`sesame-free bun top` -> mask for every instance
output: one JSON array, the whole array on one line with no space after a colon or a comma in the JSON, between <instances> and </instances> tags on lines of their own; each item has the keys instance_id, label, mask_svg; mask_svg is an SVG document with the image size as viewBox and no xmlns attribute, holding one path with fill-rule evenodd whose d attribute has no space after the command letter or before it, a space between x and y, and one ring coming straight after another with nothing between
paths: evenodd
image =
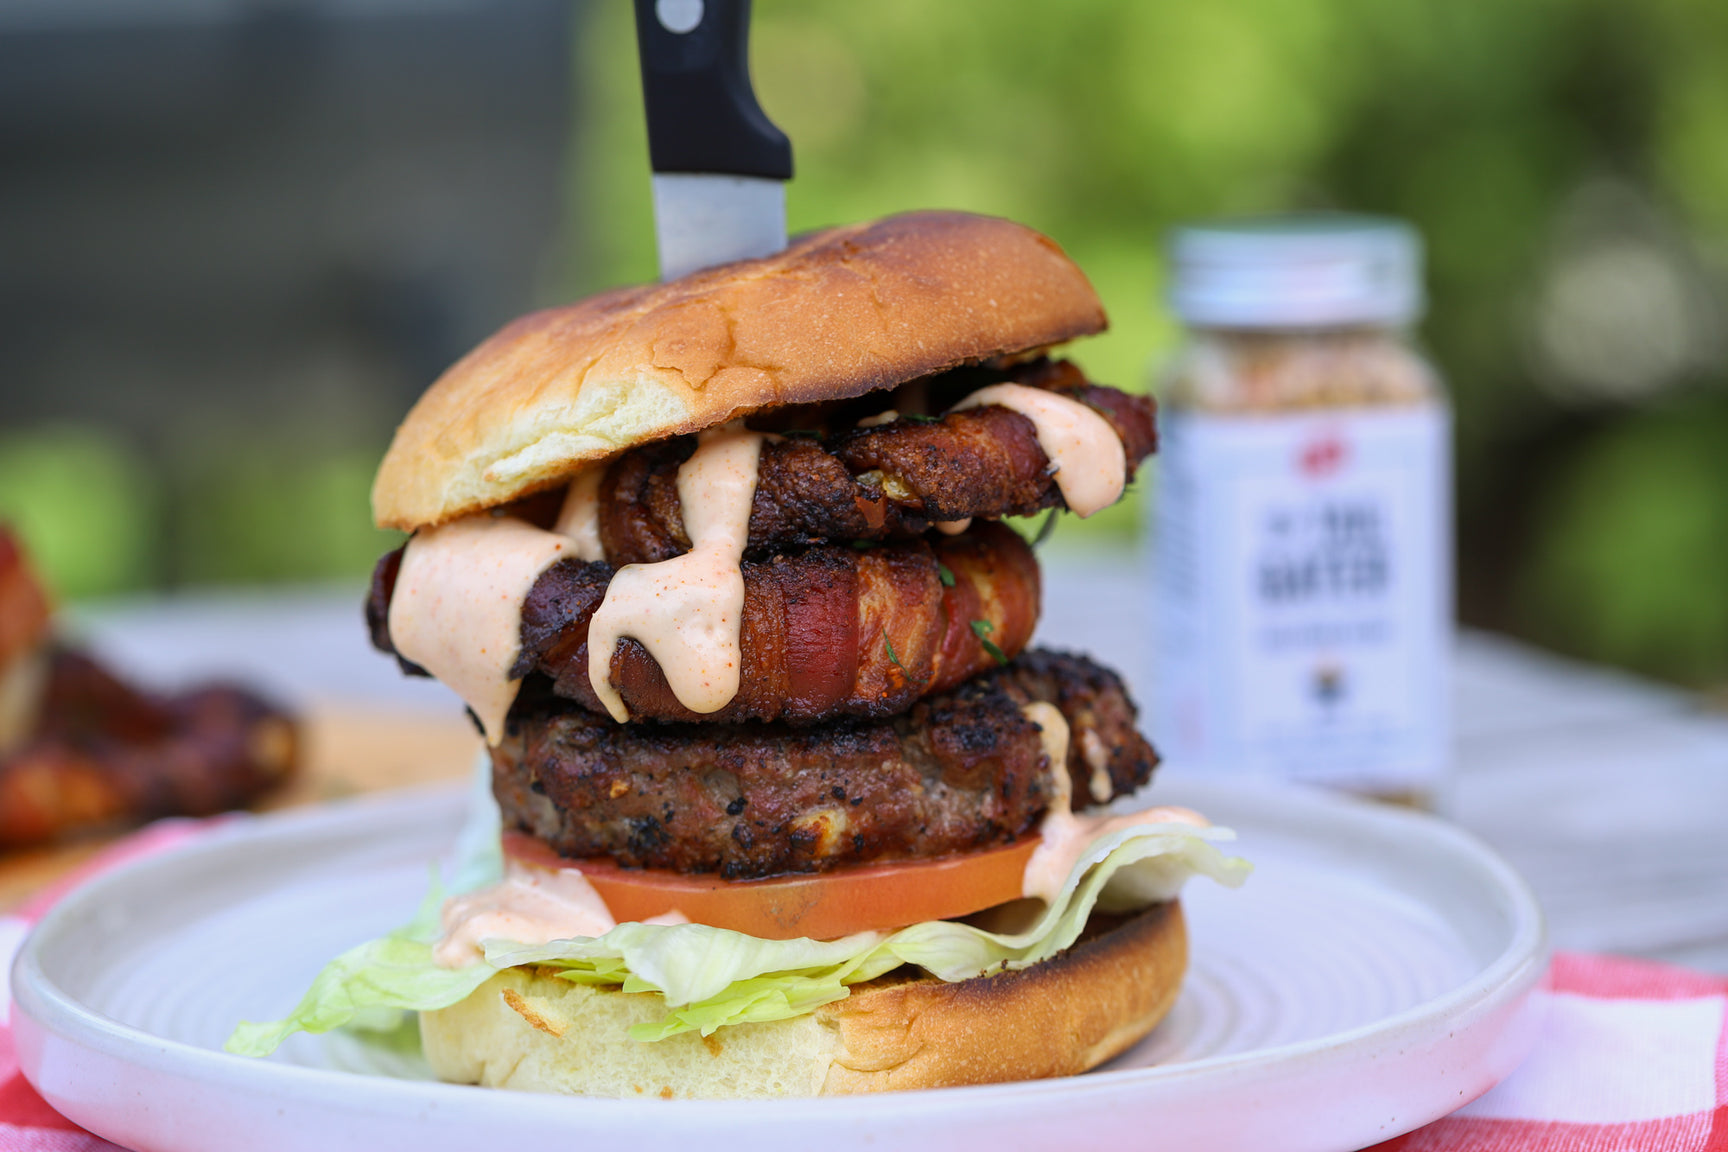
<instances>
[{"instance_id":1,"label":"sesame-free bun top","mask_svg":"<svg viewBox=\"0 0 1728 1152\"><path fill-rule=\"evenodd\" d=\"M667 1009L661 997L575 983L545 970L504 969L462 1002L420 1016L422 1047L434 1074L447 1081L542 1092L605 1097L716 1098L839 1095L1017 1081L1078 1074L1118 1055L1145 1036L1174 1006L1187 964L1187 935L1179 904L1153 907L1032 967L948 983L903 971L851 986L845 998L790 1019L728 1025L707 1037L689 1031L652 1043L629 1039L629 1027L658 1020Z\"/></svg>"},{"instance_id":2,"label":"sesame-free bun top","mask_svg":"<svg viewBox=\"0 0 1728 1152\"><path fill-rule=\"evenodd\" d=\"M399 427L374 481L373 513L378 525L412 531L553 487L582 467L648 441L696 431L766 407L852 397L958 365L1036 349L1104 330L1102 304L1084 275L1053 242L1029 228L1001 219L956 212L919 212L806 234L775 255L706 269L667 283L620 289L517 319L472 351L430 386Z\"/></svg>"}]
</instances>

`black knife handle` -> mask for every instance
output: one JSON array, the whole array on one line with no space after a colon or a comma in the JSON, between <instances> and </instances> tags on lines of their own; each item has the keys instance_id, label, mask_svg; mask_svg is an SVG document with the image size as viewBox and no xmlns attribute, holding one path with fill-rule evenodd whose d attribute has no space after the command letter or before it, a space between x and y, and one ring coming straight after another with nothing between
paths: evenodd
<instances>
[{"instance_id":1,"label":"black knife handle","mask_svg":"<svg viewBox=\"0 0 1728 1152\"><path fill-rule=\"evenodd\" d=\"M790 140L768 118L756 100L748 69L748 32L751 0L635 0L635 13L652 167L655 173L707 173L789 180L793 172ZM661 21L664 14L675 27L695 26L677 32Z\"/></svg>"}]
</instances>

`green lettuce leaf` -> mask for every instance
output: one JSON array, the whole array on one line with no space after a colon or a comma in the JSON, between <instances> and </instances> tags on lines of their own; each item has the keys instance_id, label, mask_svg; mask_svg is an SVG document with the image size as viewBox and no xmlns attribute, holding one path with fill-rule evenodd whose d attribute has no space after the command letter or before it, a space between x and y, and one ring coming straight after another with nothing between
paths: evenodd
<instances>
[{"instance_id":1,"label":"green lettuce leaf","mask_svg":"<svg viewBox=\"0 0 1728 1152\"><path fill-rule=\"evenodd\" d=\"M1036 923L1016 934L993 933L958 921L929 921L889 934L865 933L834 941L764 940L723 929L691 924L668 927L627 923L599 938L561 941L527 949L507 942L487 942L486 964L499 969L529 964L558 969L561 976L587 983L612 983L617 973L629 973L619 984L626 992L660 992L669 1009L662 1022L634 1026L630 1035L639 1040L656 1040L694 1029L706 1035L728 1024L789 1018L845 996L847 985L872 979L905 963L917 965L941 979L958 982L992 970L1029 968L1075 943L1094 907L1123 910L1173 898L1189 875L1202 874L1232 887L1241 884L1249 869L1245 861L1224 856L1209 840L1229 838L1228 831L1163 823L1121 829L1092 844Z\"/></svg>"},{"instance_id":2,"label":"green lettuce leaf","mask_svg":"<svg viewBox=\"0 0 1728 1152\"><path fill-rule=\"evenodd\" d=\"M1061 952L1076 940L1094 908L1118 912L1174 898L1186 878L1199 873L1234 888L1250 871L1246 861L1225 856L1211 841L1234 838L1228 830L1156 823L1116 830L1089 846L1055 898L1024 931L1000 934L955 921L926 922L889 934L871 931L835 940L767 940L704 925L621 924L604 935L529 946L507 941L487 941L484 960L460 969L443 969L431 961L441 894L435 886L412 925L344 953L324 969L295 1010L281 1022L241 1025L227 1043L228 1050L247 1055L265 1055L294 1031L319 1032L357 1022L376 1009L432 1010L458 1003L498 971L527 964L553 969L565 980L662 995L668 1010L662 1021L633 1027L631 1036L647 1042L694 1030L706 1036L727 1025L792 1018L847 996L848 985L867 981L909 962L946 981L960 981L992 970L1025 968Z\"/></svg>"},{"instance_id":3,"label":"green lettuce leaf","mask_svg":"<svg viewBox=\"0 0 1728 1152\"><path fill-rule=\"evenodd\" d=\"M402 1032L410 1012L450 1006L466 998L494 973L483 965L452 970L434 964L431 949L441 932L441 911L446 895L471 891L497 882L503 875L500 811L492 792L490 757L483 751L478 754L470 777L467 816L456 840L453 889L447 893L434 866L427 894L409 923L384 937L358 945L326 964L291 1014L281 1020L263 1023L241 1022L225 1043L227 1051L250 1056L266 1056L296 1031L319 1033L346 1026L385 1036Z\"/></svg>"},{"instance_id":4,"label":"green lettuce leaf","mask_svg":"<svg viewBox=\"0 0 1728 1152\"><path fill-rule=\"evenodd\" d=\"M260 1056L269 1054L288 1036L298 1031L323 1032L349 1024L386 1034L401 1025L401 1010L426 1010L461 1002L494 973L483 964L461 969L442 968L434 963L431 948L439 933L439 914L445 895L434 871L430 888L413 920L399 930L346 951L324 967L293 1011L282 1020L264 1023L241 1022L223 1046L237 1055Z\"/></svg>"}]
</instances>

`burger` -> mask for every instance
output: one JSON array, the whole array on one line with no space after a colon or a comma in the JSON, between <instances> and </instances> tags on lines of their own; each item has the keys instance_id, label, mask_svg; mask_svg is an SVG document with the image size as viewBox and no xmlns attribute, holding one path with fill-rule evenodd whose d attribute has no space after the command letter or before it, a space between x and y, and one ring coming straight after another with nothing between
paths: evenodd
<instances>
[{"instance_id":1,"label":"burger","mask_svg":"<svg viewBox=\"0 0 1728 1152\"><path fill-rule=\"evenodd\" d=\"M604 1096L712 1097L848 1093L1062 1076L1097 1066L1144 1036L1173 1004L1187 959L1178 888L1196 871L1235 884L1246 868L1211 843L1225 834L1187 810L1112 805L1146 784L1157 761L1119 677L1085 657L1029 648L1042 595L1032 547L1000 519L1066 510L1085 517L1116 501L1155 445L1153 401L1092 383L1055 349L1106 324L1087 278L1051 241L1010 221L929 211L805 235L782 252L529 315L505 327L438 379L399 426L372 491L376 521L414 534L377 566L366 609L374 645L460 694L484 739L498 849L485 882L427 906L415 925L338 958L285 1021L241 1027L229 1047L262 1053L293 1030L333 1028L379 1008L413 1009L432 1070L448 1081Z\"/></svg>"}]
</instances>

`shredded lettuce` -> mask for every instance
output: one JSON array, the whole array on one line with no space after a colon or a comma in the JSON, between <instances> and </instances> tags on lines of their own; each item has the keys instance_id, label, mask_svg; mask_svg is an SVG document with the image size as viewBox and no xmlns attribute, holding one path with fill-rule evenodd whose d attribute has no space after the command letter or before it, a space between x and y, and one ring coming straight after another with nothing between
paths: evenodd
<instances>
[{"instance_id":1,"label":"shredded lettuce","mask_svg":"<svg viewBox=\"0 0 1728 1152\"><path fill-rule=\"evenodd\" d=\"M329 963L288 1018L267 1024L243 1023L226 1042L229 1052L265 1056L294 1031L320 1032L363 1021L368 1012L379 1009L435 1010L460 1002L498 971L527 964L550 969L570 981L661 994L668 1010L661 1021L633 1026L631 1037L648 1042L694 1030L706 1036L728 1025L790 1018L847 996L849 985L875 978L904 964L917 965L944 981L959 981L991 971L1025 969L1073 945L1093 910L1124 911L1173 898L1189 875L1201 874L1233 888L1244 881L1250 865L1222 853L1212 842L1233 839L1229 830L1170 823L1121 828L1089 846L1057 895L1032 925L1017 933L995 933L955 921L927 921L890 934L870 931L836 940L766 940L706 925L622 923L604 935L530 946L508 941L486 941L484 960L460 969L441 968L431 959L442 895L436 884L412 924L379 940L360 945ZM469 881L497 875L485 864L457 872Z\"/></svg>"},{"instance_id":2,"label":"shredded lettuce","mask_svg":"<svg viewBox=\"0 0 1728 1152\"><path fill-rule=\"evenodd\" d=\"M728 1024L793 1017L845 996L847 985L870 980L905 963L915 965L948 982L959 981L994 970L1026 968L1073 945L1093 910L1143 906L1174 897L1187 877L1199 873L1231 886L1241 883L1249 869L1244 861L1226 857L1208 840L1229 838L1227 831L1160 823L1119 830L1092 845L1067 880L1062 891L1030 928L1015 934L992 933L957 921L928 921L890 934L864 933L834 941L767 940L697 924L670 926L623 924L600 938L558 941L527 949L507 942L487 942L486 964L495 969L532 965L560 969L559 975L586 983L616 983L626 992L660 992L669 1010L660 1023L636 1025L630 1034L638 1040L656 1040L694 1029L706 1035Z\"/></svg>"},{"instance_id":3,"label":"shredded lettuce","mask_svg":"<svg viewBox=\"0 0 1728 1152\"><path fill-rule=\"evenodd\" d=\"M268 1055L293 1032L324 1032L347 1024L386 1034L401 1024L401 1010L424 1010L459 1003L495 973L484 964L458 969L442 968L433 962L433 944L439 933L439 914L445 894L434 872L431 887L413 921L399 930L346 951L323 968L294 1010L285 1019L264 1023L242 1022L224 1044L227 1051L250 1056Z\"/></svg>"},{"instance_id":4,"label":"shredded lettuce","mask_svg":"<svg viewBox=\"0 0 1728 1152\"><path fill-rule=\"evenodd\" d=\"M458 1004L495 973L483 964L461 969L444 968L433 962L432 949L441 932L441 911L446 896L485 887L502 879L501 814L491 789L491 759L481 751L471 774L466 818L456 840L453 888L447 892L434 865L427 894L409 923L383 937L353 947L325 965L295 1008L281 1020L263 1023L241 1022L223 1045L229 1052L264 1057L297 1031L320 1033L346 1026L384 1037L402 1032L412 1012Z\"/></svg>"}]
</instances>

